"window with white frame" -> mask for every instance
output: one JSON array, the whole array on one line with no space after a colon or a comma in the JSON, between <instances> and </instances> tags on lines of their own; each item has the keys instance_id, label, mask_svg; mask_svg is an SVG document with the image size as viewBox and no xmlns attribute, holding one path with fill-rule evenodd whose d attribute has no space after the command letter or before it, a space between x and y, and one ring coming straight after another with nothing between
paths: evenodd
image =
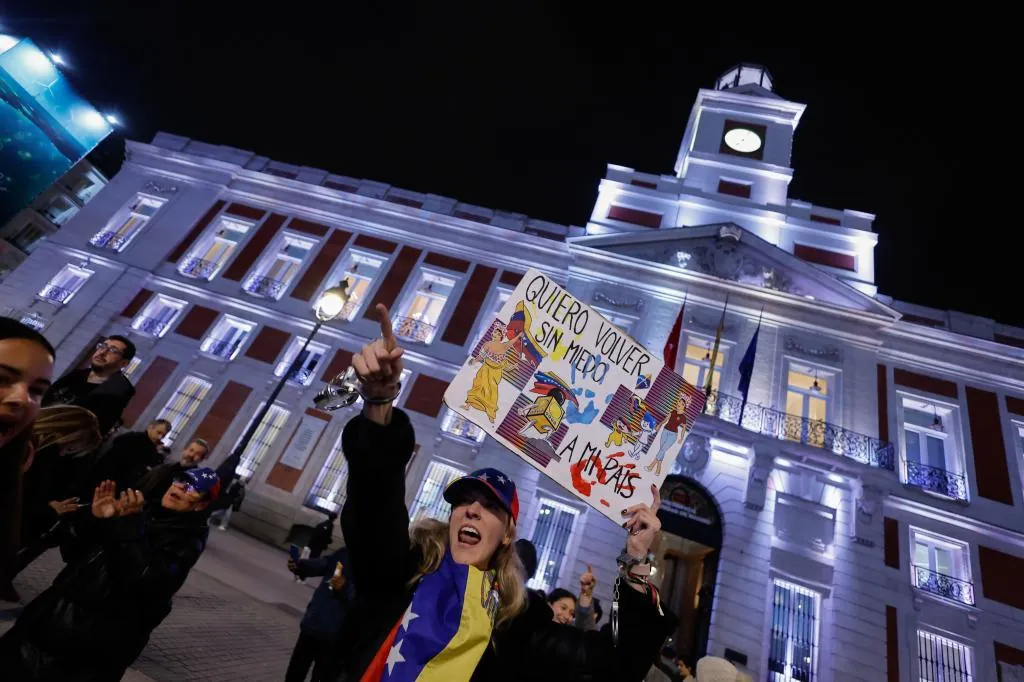
<instances>
[{"instance_id":1,"label":"window with white frame","mask_svg":"<svg viewBox=\"0 0 1024 682\"><path fill-rule=\"evenodd\" d=\"M277 405L272 405L260 423L242 455L241 459L236 469L236 474L246 481L250 479L283 429L290 415L290 411ZM248 420L246 426L235 445L236 449L252 423L253 417Z\"/></svg>"},{"instance_id":2,"label":"window with white frame","mask_svg":"<svg viewBox=\"0 0 1024 682\"><path fill-rule=\"evenodd\" d=\"M512 293L510 289L499 288L493 297L491 305L481 319L479 328L473 340L472 347L476 346L493 322L498 317L501 310L507 302Z\"/></svg>"},{"instance_id":3,"label":"window with white frame","mask_svg":"<svg viewBox=\"0 0 1024 682\"><path fill-rule=\"evenodd\" d=\"M285 235L278 243L275 251L261 259L256 267L244 282L243 289L251 295L264 298L279 299L287 289L302 267L303 263L315 244L313 240L292 235Z\"/></svg>"},{"instance_id":4,"label":"window with white frame","mask_svg":"<svg viewBox=\"0 0 1024 682\"><path fill-rule=\"evenodd\" d=\"M394 333L405 340L428 344L433 340L440 318L455 285L455 279L429 271L422 271L414 287L406 296L393 321Z\"/></svg>"},{"instance_id":5,"label":"window with white frame","mask_svg":"<svg viewBox=\"0 0 1024 682\"><path fill-rule=\"evenodd\" d=\"M213 229L209 231L179 264L178 271L183 275L194 278L206 280L212 279L228 261L238 246L244 239L252 225L244 221L221 215Z\"/></svg>"},{"instance_id":6,"label":"window with white frame","mask_svg":"<svg viewBox=\"0 0 1024 682\"><path fill-rule=\"evenodd\" d=\"M904 483L920 488L928 492L959 500L968 500L966 477L962 475L963 469L956 433L957 425L957 414L954 408L926 399L902 395L900 405L903 458L901 464L901 473Z\"/></svg>"},{"instance_id":7,"label":"window with white frame","mask_svg":"<svg viewBox=\"0 0 1024 682\"><path fill-rule=\"evenodd\" d=\"M283 376L288 373L288 381L307 386L312 383L316 370L321 363L328 349L324 345L311 341L305 350L301 350L306 340L298 337L293 339L282 359L278 364L275 370L275 376Z\"/></svg>"},{"instance_id":8,"label":"window with white frame","mask_svg":"<svg viewBox=\"0 0 1024 682\"><path fill-rule=\"evenodd\" d=\"M924 630L917 630L918 657L918 677L921 682L973 682L973 652L972 647Z\"/></svg>"},{"instance_id":9,"label":"window with white frame","mask_svg":"<svg viewBox=\"0 0 1024 682\"><path fill-rule=\"evenodd\" d=\"M636 318L624 315L602 308L595 308L599 313L617 327L628 335L631 335L633 327L636 321ZM722 353L720 348L719 356L721 357Z\"/></svg>"},{"instance_id":10,"label":"window with white frame","mask_svg":"<svg viewBox=\"0 0 1024 682\"><path fill-rule=\"evenodd\" d=\"M410 508L410 518L413 523L424 517L447 521L451 510L450 504L442 498L444 491L452 481L466 475L467 471L434 459L429 465Z\"/></svg>"},{"instance_id":11,"label":"window with white frame","mask_svg":"<svg viewBox=\"0 0 1024 682\"><path fill-rule=\"evenodd\" d=\"M325 287L334 286L342 280L348 283L347 291L349 298L337 319L348 321L354 320L361 311L365 302L369 299L370 292L386 259L360 251L353 250L348 252L343 265L337 272L325 281Z\"/></svg>"},{"instance_id":12,"label":"window with white frame","mask_svg":"<svg viewBox=\"0 0 1024 682\"><path fill-rule=\"evenodd\" d=\"M132 321L131 328L140 333L155 337L161 337L167 332L178 317L186 304L186 302L160 294L154 297Z\"/></svg>"},{"instance_id":13,"label":"window with white frame","mask_svg":"<svg viewBox=\"0 0 1024 682\"><path fill-rule=\"evenodd\" d=\"M975 605L975 599L971 575L969 553L967 544L911 527L911 545L913 552L911 567L912 584L920 590L967 605Z\"/></svg>"},{"instance_id":14,"label":"window with white frame","mask_svg":"<svg viewBox=\"0 0 1024 682\"><path fill-rule=\"evenodd\" d=\"M1013 421L1012 426L1019 466L1022 483L1024 483L1024 422L1017 421Z\"/></svg>"},{"instance_id":15,"label":"window with white frame","mask_svg":"<svg viewBox=\"0 0 1024 682\"><path fill-rule=\"evenodd\" d=\"M794 362L790 362L788 367L785 400L785 410L790 419L786 420L784 437L788 439L819 447L824 446L825 430L822 425L830 420L830 402L833 391L833 377L815 367Z\"/></svg>"},{"instance_id":16,"label":"window with white frame","mask_svg":"<svg viewBox=\"0 0 1024 682\"><path fill-rule=\"evenodd\" d=\"M305 505L310 508L328 513L339 512L343 506L347 492L347 482L348 470L347 461L342 450L342 434L339 434L332 447L305 501Z\"/></svg>"},{"instance_id":17,"label":"window with white frame","mask_svg":"<svg viewBox=\"0 0 1024 682\"><path fill-rule=\"evenodd\" d=\"M142 358L136 354L121 371L127 379L132 379L142 362Z\"/></svg>"},{"instance_id":18,"label":"window with white frame","mask_svg":"<svg viewBox=\"0 0 1024 682\"><path fill-rule=\"evenodd\" d=\"M121 209L107 225L90 239L90 244L97 247L109 249L116 252L124 250L130 242L142 229L164 204L165 200L138 194L128 205Z\"/></svg>"},{"instance_id":19,"label":"window with white frame","mask_svg":"<svg viewBox=\"0 0 1024 682\"><path fill-rule=\"evenodd\" d=\"M578 509L553 499L541 497L538 502L538 511L531 539L537 550L538 568L535 574L527 583L530 588L543 590L547 592L558 586L565 556L579 515Z\"/></svg>"},{"instance_id":20,"label":"window with white frame","mask_svg":"<svg viewBox=\"0 0 1024 682\"><path fill-rule=\"evenodd\" d=\"M193 375L187 375L181 382L176 390L158 415L159 418L167 419L171 424L171 428L164 441L168 444L173 443L187 426L194 416L204 398L206 397L212 387L211 383Z\"/></svg>"},{"instance_id":21,"label":"window with white frame","mask_svg":"<svg viewBox=\"0 0 1024 682\"><path fill-rule=\"evenodd\" d=\"M486 436L486 432L481 428L461 415L450 409L445 408L445 412L442 422L442 432L449 436L467 443L478 445L483 442Z\"/></svg>"},{"instance_id":22,"label":"window with white frame","mask_svg":"<svg viewBox=\"0 0 1024 682\"><path fill-rule=\"evenodd\" d=\"M819 654L820 608L820 595L816 592L776 578L772 585L773 593L768 674L769 682L813 682L818 679L816 672Z\"/></svg>"},{"instance_id":23,"label":"window with white frame","mask_svg":"<svg viewBox=\"0 0 1024 682\"><path fill-rule=\"evenodd\" d=\"M94 273L86 268L68 263L44 287L37 296L43 300L58 306L68 303L71 299L84 285Z\"/></svg>"},{"instance_id":24,"label":"window with white frame","mask_svg":"<svg viewBox=\"0 0 1024 682\"><path fill-rule=\"evenodd\" d=\"M708 373L711 369L711 358L714 340L690 335L687 339L687 343L683 358L682 376L691 384L701 389L707 385ZM726 350L720 344L711 381L712 390L718 391L721 378L722 370L726 362Z\"/></svg>"},{"instance_id":25,"label":"window with white frame","mask_svg":"<svg viewBox=\"0 0 1024 682\"><path fill-rule=\"evenodd\" d=\"M234 317L225 315L213 328L203 341L200 347L202 352L220 359L228 361L233 360L237 355L242 345L246 342L254 327L253 323L247 322Z\"/></svg>"},{"instance_id":26,"label":"window with white frame","mask_svg":"<svg viewBox=\"0 0 1024 682\"><path fill-rule=\"evenodd\" d=\"M75 215L79 210L79 206L69 198L59 193L51 199L39 212L52 223L58 227L63 225Z\"/></svg>"},{"instance_id":27,"label":"window with white frame","mask_svg":"<svg viewBox=\"0 0 1024 682\"><path fill-rule=\"evenodd\" d=\"M105 182L99 174L95 171L89 171L77 179L73 185L69 187L72 193L84 204L88 203L105 185Z\"/></svg>"}]
</instances>

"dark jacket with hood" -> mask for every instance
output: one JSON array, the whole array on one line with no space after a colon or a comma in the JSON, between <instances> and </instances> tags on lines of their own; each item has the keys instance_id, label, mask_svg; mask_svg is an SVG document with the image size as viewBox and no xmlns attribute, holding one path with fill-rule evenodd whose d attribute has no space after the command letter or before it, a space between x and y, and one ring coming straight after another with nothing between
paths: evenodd
<instances>
[{"instance_id":1,"label":"dark jacket with hood","mask_svg":"<svg viewBox=\"0 0 1024 682\"><path fill-rule=\"evenodd\" d=\"M323 639L334 639L341 631L349 605L355 593L347 550L342 548L327 556L313 559L303 559L296 562L297 566L296 575L302 578L319 577L323 578L308 606L300 625L302 631ZM342 590L335 592L329 585L338 562L342 563L342 574L345 578L345 585Z\"/></svg>"},{"instance_id":2,"label":"dark jacket with hood","mask_svg":"<svg viewBox=\"0 0 1024 682\"><path fill-rule=\"evenodd\" d=\"M347 667L344 682L358 681L378 649L410 603L413 590L407 585L417 572L419 554L410 544L408 511L405 505L405 467L413 452L415 435L407 414L395 408L390 424L381 426L360 415L348 422L343 435L343 450L349 462L348 493L341 520L357 591L340 639L346 646L340 653ZM527 609L492 634L492 640L470 679L477 681L635 682L644 678L668 634L674 629L676 619L669 614L662 615L648 597L626 586L621 589L618 644L613 646L610 628L588 632L553 622L553 612L541 595L529 592Z\"/></svg>"},{"instance_id":3,"label":"dark jacket with hood","mask_svg":"<svg viewBox=\"0 0 1024 682\"><path fill-rule=\"evenodd\" d=\"M154 499L143 513L109 519L97 519L89 515L79 519L81 537L90 539L90 545L60 572L51 586L27 605L11 630L0 638L0 667L4 679L33 681L94 682L119 679L145 646L153 629L170 613L172 596L178 591L205 547L208 530L204 512L183 513L167 511Z\"/></svg>"}]
</instances>

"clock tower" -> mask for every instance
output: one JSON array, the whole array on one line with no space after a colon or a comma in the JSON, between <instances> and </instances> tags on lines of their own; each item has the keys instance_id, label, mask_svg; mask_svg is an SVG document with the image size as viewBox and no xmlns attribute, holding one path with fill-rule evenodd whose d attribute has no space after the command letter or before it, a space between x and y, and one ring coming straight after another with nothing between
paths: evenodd
<instances>
[{"instance_id":1,"label":"clock tower","mask_svg":"<svg viewBox=\"0 0 1024 682\"><path fill-rule=\"evenodd\" d=\"M785 100L774 93L772 77L764 67L742 64L730 69L716 80L715 89L700 89L690 116L675 165L675 172L685 186L704 192L741 197L763 205L785 206L789 184L793 172L790 163L793 135L806 105Z\"/></svg>"}]
</instances>

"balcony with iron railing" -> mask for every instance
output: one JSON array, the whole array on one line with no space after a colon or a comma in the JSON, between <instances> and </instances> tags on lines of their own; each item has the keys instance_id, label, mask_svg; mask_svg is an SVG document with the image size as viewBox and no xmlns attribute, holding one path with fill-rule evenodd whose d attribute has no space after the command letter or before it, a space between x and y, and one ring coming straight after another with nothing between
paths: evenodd
<instances>
[{"instance_id":1,"label":"balcony with iron railing","mask_svg":"<svg viewBox=\"0 0 1024 682\"><path fill-rule=\"evenodd\" d=\"M485 432L478 426L457 413L451 413L442 429L443 433L450 437L476 445L482 441Z\"/></svg>"},{"instance_id":2,"label":"balcony with iron railing","mask_svg":"<svg viewBox=\"0 0 1024 682\"><path fill-rule=\"evenodd\" d=\"M219 265L218 261L210 261L197 258L191 257L186 259L178 268L179 273L185 276L200 279L210 280L216 272Z\"/></svg>"},{"instance_id":3,"label":"balcony with iron railing","mask_svg":"<svg viewBox=\"0 0 1024 682\"><path fill-rule=\"evenodd\" d=\"M436 327L426 322L409 317L397 317L393 319L394 333L395 335L405 340L421 343L429 343L435 333Z\"/></svg>"},{"instance_id":4,"label":"balcony with iron railing","mask_svg":"<svg viewBox=\"0 0 1024 682\"><path fill-rule=\"evenodd\" d=\"M247 338L247 334L236 337L217 339L211 339L203 343L202 348L203 353L214 356L223 360L230 360Z\"/></svg>"},{"instance_id":5,"label":"balcony with iron railing","mask_svg":"<svg viewBox=\"0 0 1024 682\"><path fill-rule=\"evenodd\" d=\"M901 458L902 480L906 485L962 502L968 501L968 487L965 475L950 472L942 468L911 461Z\"/></svg>"},{"instance_id":6,"label":"balcony with iron railing","mask_svg":"<svg viewBox=\"0 0 1024 682\"><path fill-rule=\"evenodd\" d=\"M57 285L48 284L37 296L42 300L51 303L57 306L63 306L74 293L74 291Z\"/></svg>"},{"instance_id":7,"label":"balcony with iron railing","mask_svg":"<svg viewBox=\"0 0 1024 682\"><path fill-rule=\"evenodd\" d=\"M253 275L245 281L243 288L247 293L259 297L277 299L280 297L287 285L284 281L274 279L259 275Z\"/></svg>"},{"instance_id":8,"label":"balcony with iron railing","mask_svg":"<svg viewBox=\"0 0 1024 682\"><path fill-rule=\"evenodd\" d=\"M296 368L287 372L287 380L290 382L296 383L304 385L309 385L313 377L315 370L308 368Z\"/></svg>"},{"instance_id":9,"label":"balcony with iron railing","mask_svg":"<svg viewBox=\"0 0 1024 682\"><path fill-rule=\"evenodd\" d=\"M98 248L110 249L116 252L120 252L128 242L131 236L130 234L119 234L114 231L103 231L93 236L89 241L90 244Z\"/></svg>"},{"instance_id":10,"label":"balcony with iron railing","mask_svg":"<svg viewBox=\"0 0 1024 682\"><path fill-rule=\"evenodd\" d=\"M810 419L749 403L744 404L742 398L712 391L705 406L705 414L739 426L744 429L781 440L787 440L822 449L876 468L895 471L895 448L893 444L883 440L858 433L821 420Z\"/></svg>"},{"instance_id":11,"label":"balcony with iron railing","mask_svg":"<svg viewBox=\"0 0 1024 682\"><path fill-rule=\"evenodd\" d=\"M162 318L145 317L136 319L132 324L132 329L142 333L156 337L162 336L170 321Z\"/></svg>"},{"instance_id":12,"label":"balcony with iron railing","mask_svg":"<svg viewBox=\"0 0 1024 682\"><path fill-rule=\"evenodd\" d=\"M940 573L923 566L912 565L915 587L923 591L970 606L975 606L974 586L971 582Z\"/></svg>"}]
</instances>

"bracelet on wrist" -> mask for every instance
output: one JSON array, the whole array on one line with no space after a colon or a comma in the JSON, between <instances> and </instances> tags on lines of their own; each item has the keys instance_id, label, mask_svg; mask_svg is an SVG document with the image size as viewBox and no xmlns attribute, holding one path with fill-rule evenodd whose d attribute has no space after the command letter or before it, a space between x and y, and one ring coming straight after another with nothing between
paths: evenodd
<instances>
[{"instance_id":1,"label":"bracelet on wrist","mask_svg":"<svg viewBox=\"0 0 1024 682\"><path fill-rule=\"evenodd\" d=\"M386 405L394 402L399 397L402 386L401 382L397 382L394 395L387 397L370 397L364 392L361 385L359 389L359 394L366 405Z\"/></svg>"}]
</instances>

